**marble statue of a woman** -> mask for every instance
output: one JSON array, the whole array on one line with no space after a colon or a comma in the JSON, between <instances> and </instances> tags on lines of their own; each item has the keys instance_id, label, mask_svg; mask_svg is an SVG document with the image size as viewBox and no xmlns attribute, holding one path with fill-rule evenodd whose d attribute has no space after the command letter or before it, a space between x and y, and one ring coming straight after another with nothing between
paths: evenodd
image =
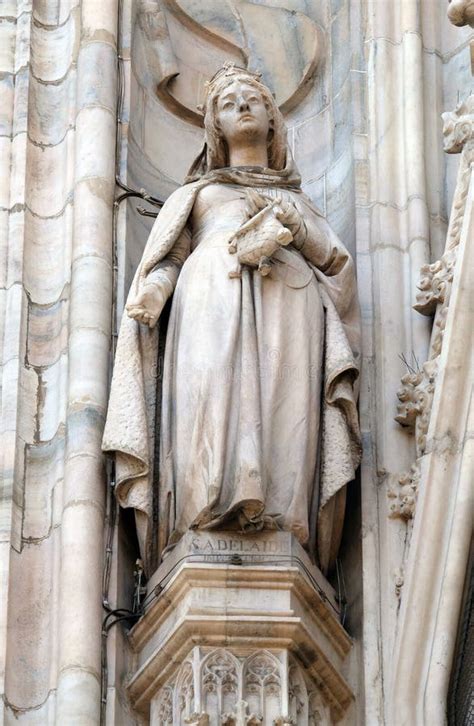
<instances>
[{"instance_id":1,"label":"marble statue of a woman","mask_svg":"<svg viewBox=\"0 0 474 726\"><path fill-rule=\"evenodd\" d=\"M103 448L116 456L116 494L123 507L134 507L142 556L149 570L166 547L172 546L189 529L220 529L253 532L266 528L290 530L315 558L323 572L331 568L339 547L345 504L345 486L353 477L361 456L356 401L359 355L359 317L353 261L345 248L301 190L300 179L287 146L285 124L271 94L255 74L227 65L209 82L205 111L205 144L184 185L170 196L155 222L131 288L119 336ZM166 338L163 367L158 367L158 329ZM252 243L265 266L244 255L244 245ZM159 319L166 302L172 296L167 332ZM282 244L275 243L277 229L289 230ZM240 232L250 219L251 233Z\"/></svg>"}]
</instances>

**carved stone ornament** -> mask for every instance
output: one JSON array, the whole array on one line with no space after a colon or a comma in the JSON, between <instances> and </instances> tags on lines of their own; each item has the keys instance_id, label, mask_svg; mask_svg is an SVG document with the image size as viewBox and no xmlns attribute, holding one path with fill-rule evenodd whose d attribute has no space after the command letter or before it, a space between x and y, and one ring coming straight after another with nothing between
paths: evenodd
<instances>
[{"instance_id":1,"label":"carved stone ornament","mask_svg":"<svg viewBox=\"0 0 474 726\"><path fill-rule=\"evenodd\" d=\"M418 287L420 291L416 296L417 302L414 306L415 310L425 315L433 315L436 310L437 304L445 302L447 292L450 288L453 277L453 271L456 259L455 254L452 250L448 250L441 259L431 264L423 265L420 271L421 275L420 281Z\"/></svg>"},{"instance_id":2,"label":"carved stone ornament","mask_svg":"<svg viewBox=\"0 0 474 726\"><path fill-rule=\"evenodd\" d=\"M448 8L448 17L453 24L457 26L462 26L469 25L474 28L474 0L450 0Z\"/></svg>"},{"instance_id":3,"label":"carved stone ornament","mask_svg":"<svg viewBox=\"0 0 474 726\"><path fill-rule=\"evenodd\" d=\"M222 726L260 726L262 723L262 718L249 713L249 707L246 701L241 700L237 703L235 711L233 714L225 714L222 719Z\"/></svg>"},{"instance_id":4,"label":"carved stone ornament","mask_svg":"<svg viewBox=\"0 0 474 726\"><path fill-rule=\"evenodd\" d=\"M468 142L474 139L474 96L470 95L467 99L459 104L453 112L446 112L442 114L443 122L444 150L448 153L460 153Z\"/></svg>"},{"instance_id":5,"label":"carved stone ornament","mask_svg":"<svg viewBox=\"0 0 474 726\"><path fill-rule=\"evenodd\" d=\"M418 463L414 463L408 472L401 474L398 479L399 487L396 489L389 489L387 496L391 499L390 508L390 518L399 518L408 521L414 517L420 476L420 472Z\"/></svg>"},{"instance_id":6,"label":"carved stone ornament","mask_svg":"<svg viewBox=\"0 0 474 726\"><path fill-rule=\"evenodd\" d=\"M417 451L417 456L421 456L424 452L434 389L437 365L437 358L428 361L423 365L421 370L415 373L409 373L402 377L401 381L403 385L397 394L400 402L398 406L397 422L415 432Z\"/></svg>"},{"instance_id":7,"label":"carved stone ornament","mask_svg":"<svg viewBox=\"0 0 474 726\"><path fill-rule=\"evenodd\" d=\"M439 358L441 354L457 255L471 175L471 166L474 161L474 97L472 94L467 100L459 104L455 111L443 114L444 149L448 153L462 153L448 231L445 251L440 260L422 267L415 310L425 315L434 316L430 347L429 358L418 371L411 371L401 378L402 387L397 394L399 401L396 421L414 432L416 447L416 460L408 472L401 473L398 480L400 487L388 491L390 517L408 521L414 517L420 477L420 458L425 454L427 437L436 382ZM464 11L469 14L474 7L474 3L453 2L449 9L452 15Z\"/></svg>"},{"instance_id":8,"label":"carved stone ornament","mask_svg":"<svg viewBox=\"0 0 474 726\"><path fill-rule=\"evenodd\" d=\"M153 726L172 724L176 726L209 726L214 723L223 726L313 726L330 726L333 722L329 707L324 703L320 692L314 689L314 684L310 684L299 665L291 657L287 671L287 655L281 651L271 652L267 650L257 651L247 656L222 648L210 650L195 648L193 654L181 667L178 672L162 689L156 700L154 713L158 715L158 720L152 719ZM197 684L198 692L190 694L188 683L192 681ZM288 701L290 713L282 715L282 701ZM194 711L196 703L200 703L203 710L198 713ZM286 682L289 690L283 698L283 689Z\"/></svg>"},{"instance_id":9,"label":"carved stone ornament","mask_svg":"<svg viewBox=\"0 0 474 726\"><path fill-rule=\"evenodd\" d=\"M210 722L209 715L205 713L199 714L192 714L188 717L184 719L184 724L191 726L209 726Z\"/></svg>"}]
</instances>

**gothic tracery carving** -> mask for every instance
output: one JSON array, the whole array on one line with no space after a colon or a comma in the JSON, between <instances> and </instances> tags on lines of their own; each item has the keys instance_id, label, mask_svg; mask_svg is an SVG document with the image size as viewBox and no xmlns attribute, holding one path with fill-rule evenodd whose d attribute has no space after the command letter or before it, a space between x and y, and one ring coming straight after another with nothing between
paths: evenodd
<instances>
[{"instance_id":1,"label":"gothic tracery carving","mask_svg":"<svg viewBox=\"0 0 474 726\"><path fill-rule=\"evenodd\" d=\"M317 687L309 678L294 658L279 651L259 650L247 654L235 653L228 649L220 648L209 651L196 647L169 682L164 685L157 698L154 712L160 726L175 724L181 726L305 726L327 726L331 723L330 710ZM288 692L285 699L282 693L283 684L287 684ZM283 702L289 703L289 713L284 712Z\"/></svg>"},{"instance_id":2,"label":"gothic tracery carving","mask_svg":"<svg viewBox=\"0 0 474 726\"><path fill-rule=\"evenodd\" d=\"M173 685L168 685L162 690L161 697L158 703L157 712L159 723L165 726L173 726Z\"/></svg>"},{"instance_id":3,"label":"gothic tracery carving","mask_svg":"<svg viewBox=\"0 0 474 726\"><path fill-rule=\"evenodd\" d=\"M425 453L439 360L441 354L459 243L471 175L471 166L474 160L474 96L470 96L467 100L458 105L455 111L443 114L444 126L444 148L447 153L462 153L457 183L449 226L445 251L440 260L422 267L417 300L414 309L425 315L434 315L429 357L420 370L407 373L401 380L402 386L397 394L399 401L396 421L414 432L416 445L416 459L409 471L401 474L398 479L400 487L388 490L390 517L403 519L407 521L414 517L420 477L420 458Z\"/></svg>"},{"instance_id":4,"label":"gothic tracery carving","mask_svg":"<svg viewBox=\"0 0 474 726\"><path fill-rule=\"evenodd\" d=\"M215 708L221 713L229 712L233 710L237 702L238 679L237 670L238 664L233 656L228 652L224 650L218 650L208 656L204 663L202 673L202 688L206 710L209 711Z\"/></svg>"},{"instance_id":5,"label":"gothic tracery carving","mask_svg":"<svg viewBox=\"0 0 474 726\"><path fill-rule=\"evenodd\" d=\"M184 719L185 724L187 718L194 713L194 689L193 670L190 662L186 661L183 665L180 672L177 684L177 705L180 722Z\"/></svg>"}]
</instances>

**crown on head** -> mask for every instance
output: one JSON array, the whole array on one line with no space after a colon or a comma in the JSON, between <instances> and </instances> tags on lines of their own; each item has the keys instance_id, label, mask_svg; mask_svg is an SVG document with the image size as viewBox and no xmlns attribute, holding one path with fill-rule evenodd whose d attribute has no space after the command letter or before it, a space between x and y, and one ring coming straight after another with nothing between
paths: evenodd
<instances>
[{"instance_id":1,"label":"crown on head","mask_svg":"<svg viewBox=\"0 0 474 726\"><path fill-rule=\"evenodd\" d=\"M206 99L204 105L197 106L197 108L200 112L204 112L208 99L218 87L222 85L222 80L230 78L245 75L257 81L261 82L261 78L262 74L259 72L252 72L247 69L239 67L234 62L226 61L223 65L214 75L210 80L205 82L204 86L206 90Z\"/></svg>"}]
</instances>

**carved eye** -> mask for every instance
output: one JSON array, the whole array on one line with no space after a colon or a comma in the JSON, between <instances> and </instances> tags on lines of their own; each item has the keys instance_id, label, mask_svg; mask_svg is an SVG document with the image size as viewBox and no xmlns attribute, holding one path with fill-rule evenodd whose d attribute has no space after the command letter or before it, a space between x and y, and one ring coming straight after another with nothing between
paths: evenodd
<instances>
[{"instance_id":1,"label":"carved eye","mask_svg":"<svg viewBox=\"0 0 474 726\"><path fill-rule=\"evenodd\" d=\"M259 98L255 96L252 96L248 98L248 102L253 103L257 103L261 100Z\"/></svg>"},{"instance_id":2,"label":"carved eye","mask_svg":"<svg viewBox=\"0 0 474 726\"><path fill-rule=\"evenodd\" d=\"M229 110L234 107L234 103L231 101L226 101L225 103L224 101L223 107L222 105L223 110Z\"/></svg>"}]
</instances>

